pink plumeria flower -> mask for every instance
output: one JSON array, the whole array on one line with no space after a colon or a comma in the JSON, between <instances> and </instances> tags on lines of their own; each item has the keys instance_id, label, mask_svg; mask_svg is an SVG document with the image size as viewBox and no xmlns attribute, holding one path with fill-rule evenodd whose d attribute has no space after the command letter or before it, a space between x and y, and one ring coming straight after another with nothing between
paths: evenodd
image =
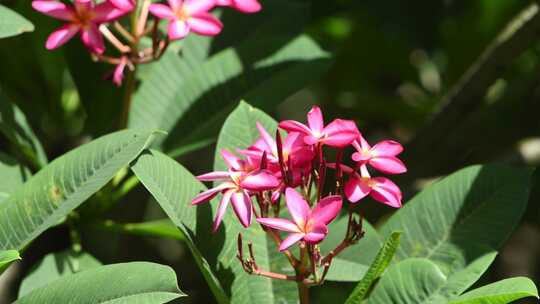
<instances>
[{"instance_id":1,"label":"pink plumeria flower","mask_svg":"<svg viewBox=\"0 0 540 304\"><path fill-rule=\"evenodd\" d=\"M289 164L289 158L293 167L296 168L303 167L314 158L314 153L312 148L303 142L301 133L295 132L290 132L283 142L282 148L283 160L285 165ZM261 137L251 146L247 149L241 151L241 153L259 162L264 152L266 152L267 159L270 167L277 167L277 171L279 171L279 161L278 148L275 140L264 128L258 121L256 124Z\"/></svg>"},{"instance_id":2,"label":"pink plumeria flower","mask_svg":"<svg viewBox=\"0 0 540 304\"><path fill-rule=\"evenodd\" d=\"M216 5L219 6L225 6L230 7L239 11L243 13L255 13L260 11L262 7L258 0L216 0Z\"/></svg>"},{"instance_id":3,"label":"pink plumeria flower","mask_svg":"<svg viewBox=\"0 0 540 304\"><path fill-rule=\"evenodd\" d=\"M214 232L218 229L230 201L232 201L233 210L244 227L249 227L252 219L252 201L250 196L253 192L257 192L271 190L279 186L279 180L267 170L261 170L253 167L252 164L240 159L226 150L222 150L222 156L230 169L227 171L217 171L201 175L197 177L200 181L212 181L223 180L223 183L215 187L201 193L191 201L193 205L197 205L209 201L219 193L223 193L219 206L213 227Z\"/></svg>"},{"instance_id":4,"label":"pink plumeria flower","mask_svg":"<svg viewBox=\"0 0 540 304\"><path fill-rule=\"evenodd\" d=\"M400 208L402 205L401 201L402 199L402 195L401 191L397 185L387 178L383 177L371 177L365 165L360 167L360 174L353 169L345 165L341 165L341 168L345 173L350 174L350 178L345 185L344 192L348 200L353 203L356 203L367 196L370 196L377 201L395 208ZM328 167L335 168L336 164L328 164Z\"/></svg>"},{"instance_id":5,"label":"pink plumeria flower","mask_svg":"<svg viewBox=\"0 0 540 304\"><path fill-rule=\"evenodd\" d=\"M123 81L124 75L124 70L129 61L127 57L126 56L122 56L119 63L114 70L112 80L115 85L119 87L121 86Z\"/></svg>"},{"instance_id":6,"label":"pink plumeria flower","mask_svg":"<svg viewBox=\"0 0 540 304\"><path fill-rule=\"evenodd\" d=\"M290 120L286 120L279 123L279 127L290 132L298 132L303 134L305 143L311 145L318 144L322 144L334 147L344 147L352 143L360 134L354 121L348 120L336 119L325 127L324 122L323 115L319 107L315 106L307 113L308 126L296 121Z\"/></svg>"},{"instance_id":7,"label":"pink plumeria flower","mask_svg":"<svg viewBox=\"0 0 540 304\"><path fill-rule=\"evenodd\" d=\"M302 240L310 244L315 244L320 242L324 239L328 232L327 225L339 214L342 204L342 200L340 196L330 196L323 198L311 211L305 199L297 192L292 188L287 188L285 194L287 207L292 218L292 220L280 218L258 218L257 221L261 224L274 229L290 232L291 234L280 243L279 250L283 251L287 249L295 243Z\"/></svg>"},{"instance_id":8,"label":"pink plumeria flower","mask_svg":"<svg viewBox=\"0 0 540 304\"><path fill-rule=\"evenodd\" d=\"M117 8L121 10L127 11L131 11L135 8L135 4L134 0L109 0L113 6L114 5Z\"/></svg>"},{"instance_id":9,"label":"pink plumeria flower","mask_svg":"<svg viewBox=\"0 0 540 304\"><path fill-rule=\"evenodd\" d=\"M36 10L42 13L60 20L66 21L67 24L54 31L48 38L46 42L46 48L50 50L58 48L70 40L75 34L79 33L82 41L87 48L93 53L102 54L105 49L104 41L99 30L99 25L119 18L127 12L120 10L115 7L108 2L95 5L92 0L75 0L73 5L68 5L58 1L48 0L36 0L32 2L32 7Z\"/></svg>"},{"instance_id":10,"label":"pink plumeria flower","mask_svg":"<svg viewBox=\"0 0 540 304\"><path fill-rule=\"evenodd\" d=\"M358 151L352 154L352 159L357 162L359 166L368 164L380 171L387 174L400 174L406 172L407 170L403 162L396 157L398 155L403 151L402 145L395 141L389 140L382 141L371 147L365 139L361 135L358 140L354 141L352 145Z\"/></svg>"},{"instance_id":11,"label":"pink plumeria flower","mask_svg":"<svg viewBox=\"0 0 540 304\"><path fill-rule=\"evenodd\" d=\"M169 5L159 4L154 4L150 5L149 9L152 14L158 18L169 20L168 35L170 40L175 40L182 39L188 35L191 31L200 35L210 36L214 36L220 33L223 27L222 23L218 19L208 12L215 6L215 0L168 0Z\"/></svg>"}]
</instances>

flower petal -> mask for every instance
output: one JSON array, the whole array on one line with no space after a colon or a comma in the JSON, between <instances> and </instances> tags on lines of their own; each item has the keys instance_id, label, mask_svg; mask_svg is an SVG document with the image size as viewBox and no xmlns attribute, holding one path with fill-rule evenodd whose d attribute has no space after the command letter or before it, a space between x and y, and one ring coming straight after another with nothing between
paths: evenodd
<instances>
[{"instance_id":1,"label":"flower petal","mask_svg":"<svg viewBox=\"0 0 540 304\"><path fill-rule=\"evenodd\" d=\"M263 225L271 228L283 231L292 232L300 232L300 230L297 225L293 222L287 219L279 218L258 218L257 221L258 222Z\"/></svg>"},{"instance_id":2,"label":"flower petal","mask_svg":"<svg viewBox=\"0 0 540 304\"><path fill-rule=\"evenodd\" d=\"M287 207L294 221L299 227L303 227L307 222L309 218L310 211L308 203L304 199L297 191L290 187L285 190L285 195Z\"/></svg>"},{"instance_id":3,"label":"flower petal","mask_svg":"<svg viewBox=\"0 0 540 304\"><path fill-rule=\"evenodd\" d=\"M279 247L279 251L282 251L286 250L291 246L302 239L305 236L301 233L292 233L284 239L281 243Z\"/></svg>"},{"instance_id":4,"label":"flower petal","mask_svg":"<svg viewBox=\"0 0 540 304\"><path fill-rule=\"evenodd\" d=\"M264 128L257 120L256 124L257 128L262 139L265 144L266 145L265 150L273 153L276 148L276 143L273 138Z\"/></svg>"},{"instance_id":5,"label":"flower petal","mask_svg":"<svg viewBox=\"0 0 540 304\"><path fill-rule=\"evenodd\" d=\"M61 46L71 39L80 29L77 25L68 24L59 28L50 34L46 42L46 48L49 50L55 49Z\"/></svg>"},{"instance_id":6,"label":"flower petal","mask_svg":"<svg viewBox=\"0 0 540 304\"><path fill-rule=\"evenodd\" d=\"M189 33L190 29L187 23L183 21L177 20L172 20L169 22L168 31L168 36L170 40L177 40L185 38Z\"/></svg>"},{"instance_id":7,"label":"flower petal","mask_svg":"<svg viewBox=\"0 0 540 304\"><path fill-rule=\"evenodd\" d=\"M232 205L235 212L242 225L246 228L250 226L252 217L252 203L250 198L245 191L239 191L233 193L231 198L232 200Z\"/></svg>"},{"instance_id":8,"label":"flower petal","mask_svg":"<svg viewBox=\"0 0 540 304\"><path fill-rule=\"evenodd\" d=\"M322 112L318 106L313 106L311 110L308 112L307 117L308 121L308 125L312 132L321 133L324 128L324 123L323 116Z\"/></svg>"},{"instance_id":9,"label":"flower petal","mask_svg":"<svg viewBox=\"0 0 540 304\"><path fill-rule=\"evenodd\" d=\"M92 24L88 29L81 30L81 39L84 45L92 52L98 54L102 54L105 50L105 45L101 34L96 24Z\"/></svg>"},{"instance_id":10,"label":"flower petal","mask_svg":"<svg viewBox=\"0 0 540 304\"><path fill-rule=\"evenodd\" d=\"M232 7L237 10L244 13L255 13L260 11L262 7L260 3L256 0L232 0L233 3Z\"/></svg>"},{"instance_id":11,"label":"flower petal","mask_svg":"<svg viewBox=\"0 0 540 304\"><path fill-rule=\"evenodd\" d=\"M130 11L134 9L135 5L136 4L132 1L134 0L109 0L115 7L121 10L126 11Z\"/></svg>"},{"instance_id":12,"label":"flower petal","mask_svg":"<svg viewBox=\"0 0 540 304\"><path fill-rule=\"evenodd\" d=\"M319 223L329 224L339 213L341 209L342 205L342 200L341 196L334 195L332 196L328 196L319 201L316 206L311 213L310 220Z\"/></svg>"},{"instance_id":13,"label":"flower petal","mask_svg":"<svg viewBox=\"0 0 540 304\"><path fill-rule=\"evenodd\" d=\"M121 86L124 76L124 70L126 66L127 62L127 58L122 56L121 61L116 67L113 74L113 82L117 87Z\"/></svg>"},{"instance_id":14,"label":"flower petal","mask_svg":"<svg viewBox=\"0 0 540 304\"><path fill-rule=\"evenodd\" d=\"M219 192L226 189L231 188L232 183L225 183L218 185L219 186L207 190L199 194L192 200L191 204L194 205L200 204L208 201L215 197Z\"/></svg>"},{"instance_id":15,"label":"flower petal","mask_svg":"<svg viewBox=\"0 0 540 304\"><path fill-rule=\"evenodd\" d=\"M222 157L228 166L230 168L234 170L241 170L242 166L240 158L225 149L224 148L221 152Z\"/></svg>"},{"instance_id":16,"label":"flower petal","mask_svg":"<svg viewBox=\"0 0 540 304\"><path fill-rule=\"evenodd\" d=\"M262 170L255 173L250 174L243 179L240 184L241 187L250 191L257 191L255 192L261 191L270 190L275 188L279 186L280 182L275 176L270 173Z\"/></svg>"},{"instance_id":17,"label":"flower petal","mask_svg":"<svg viewBox=\"0 0 540 304\"><path fill-rule=\"evenodd\" d=\"M166 1L170 4L169 5L173 11L177 11L184 5L183 2L185 1L181 0L168 0Z\"/></svg>"},{"instance_id":18,"label":"flower petal","mask_svg":"<svg viewBox=\"0 0 540 304\"><path fill-rule=\"evenodd\" d=\"M326 236L328 232L328 229L326 225L322 224L316 224L312 227L311 227L309 232L305 234L304 239L305 241L309 243L314 244L321 242Z\"/></svg>"},{"instance_id":19,"label":"flower petal","mask_svg":"<svg viewBox=\"0 0 540 304\"><path fill-rule=\"evenodd\" d=\"M399 154L403 151L403 146L399 143L395 141L391 140L386 140L378 143L371 148L372 154L375 156L395 156Z\"/></svg>"},{"instance_id":20,"label":"flower petal","mask_svg":"<svg viewBox=\"0 0 540 304\"><path fill-rule=\"evenodd\" d=\"M360 134L354 122L355 121L347 120L336 119L324 128L323 132L324 136L321 140L325 145L336 147L343 147L348 145L352 143Z\"/></svg>"},{"instance_id":21,"label":"flower petal","mask_svg":"<svg viewBox=\"0 0 540 304\"><path fill-rule=\"evenodd\" d=\"M104 2L97 5L94 9L94 16L92 21L96 23L103 23L112 21L117 19L123 16L129 12L129 10L125 10L119 9L110 3L108 2Z\"/></svg>"},{"instance_id":22,"label":"flower petal","mask_svg":"<svg viewBox=\"0 0 540 304\"><path fill-rule=\"evenodd\" d=\"M404 165L402 161L395 157L390 156L388 157L375 157L370 160L369 164L380 171L387 174L400 174L406 172L407 170L406 166Z\"/></svg>"},{"instance_id":23,"label":"flower petal","mask_svg":"<svg viewBox=\"0 0 540 304\"><path fill-rule=\"evenodd\" d=\"M174 20L176 19L174 13L169 6L162 4L155 3L150 5L149 8L150 13L156 17L163 19Z\"/></svg>"},{"instance_id":24,"label":"flower petal","mask_svg":"<svg viewBox=\"0 0 540 304\"><path fill-rule=\"evenodd\" d=\"M351 177L347 183L346 183L344 191L346 196L350 202L355 203L359 201L369 194L372 190L370 186L361 179L356 176Z\"/></svg>"},{"instance_id":25,"label":"flower petal","mask_svg":"<svg viewBox=\"0 0 540 304\"><path fill-rule=\"evenodd\" d=\"M208 13L201 12L190 16L192 17L187 20L189 26L192 31L200 35L210 36L214 36L220 33L224 25L214 16Z\"/></svg>"},{"instance_id":26,"label":"flower petal","mask_svg":"<svg viewBox=\"0 0 540 304\"><path fill-rule=\"evenodd\" d=\"M281 122L280 122L278 126L282 129L291 132L299 132L306 135L310 135L311 134L311 130L305 125L297 121L291 120L286 120Z\"/></svg>"},{"instance_id":27,"label":"flower petal","mask_svg":"<svg viewBox=\"0 0 540 304\"><path fill-rule=\"evenodd\" d=\"M37 0L32 2L32 7L36 10L44 14L60 20L68 21L73 20L73 9L65 4L61 2L57 1L45 0Z\"/></svg>"},{"instance_id":28,"label":"flower petal","mask_svg":"<svg viewBox=\"0 0 540 304\"><path fill-rule=\"evenodd\" d=\"M216 6L215 0L185 0L184 5L188 12L192 15L200 13L205 13L207 12Z\"/></svg>"},{"instance_id":29,"label":"flower petal","mask_svg":"<svg viewBox=\"0 0 540 304\"><path fill-rule=\"evenodd\" d=\"M204 174L197 176L197 179L200 181L212 181L225 179L229 179L231 177L230 176L229 172L225 171L215 171L213 172L212 172Z\"/></svg>"},{"instance_id":30,"label":"flower petal","mask_svg":"<svg viewBox=\"0 0 540 304\"><path fill-rule=\"evenodd\" d=\"M229 190L224 193L221 199L217 212L213 225L213 232L216 232L219 227L221 223L227 207L228 206L232 196L234 192L234 190Z\"/></svg>"},{"instance_id":31,"label":"flower petal","mask_svg":"<svg viewBox=\"0 0 540 304\"><path fill-rule=\"evenodd\" d=\"M376 183L372 189L371 196L376 200L380 202L395 208L400 208L402 204L401 203L402 195L401 191L398 186L388 179L383 177L371 178Z\"/></svg>"}]
</instances>

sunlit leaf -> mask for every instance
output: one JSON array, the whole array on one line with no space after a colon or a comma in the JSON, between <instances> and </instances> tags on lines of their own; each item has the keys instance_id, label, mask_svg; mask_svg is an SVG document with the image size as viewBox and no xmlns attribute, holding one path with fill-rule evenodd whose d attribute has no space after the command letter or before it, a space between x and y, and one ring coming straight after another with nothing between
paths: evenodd
<instances>
[{"instance_id":1,"label":"sunlit leaf","mask_svg":"<svg viewBox=\"0 0 540 304\"><path fill-rule=\"evenodd\" d=\"M0 4L0 38L4 38L12 36L18 35L25 32L30 32L34 30L34 25L29 21L17 13Z\"/></svg>"}]
</instances>

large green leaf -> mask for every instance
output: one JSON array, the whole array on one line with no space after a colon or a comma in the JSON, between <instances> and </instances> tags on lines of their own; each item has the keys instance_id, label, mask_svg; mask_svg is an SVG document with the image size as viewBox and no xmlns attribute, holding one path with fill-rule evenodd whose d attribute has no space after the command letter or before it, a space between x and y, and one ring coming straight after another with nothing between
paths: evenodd
<instances>
[{"instance_id":1,"label":"large green leaf","mask_svg":"<svg viewBox=\"0 0 540 304\"><path fill-rule=\"evenodd\" d=\"M99 138L60 157L36 174L0 205L0 249L21 249L46 229L57 223L71 211L78 206L107 183L121 168L127 166L149 144L153 137L153 133L125 130Z\"/></svg>"},{"instance_id":2,"label":"large green leaf","mask_svg":"<svg viewBox=\"0 0 540 304\"><path fill-rule=\"evenodd\" d=\"M67 303L90 304L105 303L109 304L132 303L140 303L157 304L166 303L185 295L179 290L175 272L169 267L157 264L144 262L132 262L98 267L63 277L43 287L34 290L14 303Z\"/></svg>"},{"instance_id":3,"label":"large green leaf","mask_svg":"<svg viewBox=\"0 0 540 304\"><path fill-rule=\"evenodd\" d=\"M507 304L522 298L531 297L538 298L538 292L534 282L527 278L521 277L517 277L496 282L465 293L456 299L450 302L450 304Z\"/></svg>"},{"instance_id":4,"label":"large green leaf","mask_svg":"<svg viewBox=\"0 0 540 304\"><path fill-rule=\"evenodd\" d=\"M0 185L0 202L8 197L13 192L25 182L31 175L29 171L25 167L21 165L14 159L4 153L0 152L0 177L3 181Z\"/></svg>"},{"instance_id":5,"label":"large green leaf","mask_svg":"<svg viewBox=\"0 0 540 304\"><path fill-rule=\"evenodd\" d=\"M493 261L496 254L493 251L477 259L465 268L455 273L448 277L443 274L439 267L428 259L411 258L391 266L385 273L367 300L367 304L381 304L385 303L404 304L445 304L462 293L479 279Z\"/></svg>"},{"instance_id":6,"label":"large green leaf","mask_svg":"<svg viewBox=\"0 0 540 304\"><path fill-rule=\"evenodd\" d=\"M14 104L9 101L0 90L0 130L10 141L14 146L17 153L22 153L21 157L37 170L48 162L42 146L30 126L23 112Z\"/></svg>"},{"instance_id":7,"label":"large green leaf","mask_svg":"<svg viewBox=\"0 0 540 304\"><path fill-rule=\"evenodd\" d=\"M504 242L520 219L527 204L531 171L527 169L522 169L499 165L470 166L449 176L429 187L416 196L394 215L382 226L381 234L388 235L393 231L404 231L397 258L420 257L427 258L435 262L445 274L452 273L465 267L469 262L486 253L495 250Z\"/></svg>"},{"instance_id":8,"label":"large green leaf","mask_svg":"<svg viewBox=\"0 0 540 304\"><path fill-rule=\"evenodd\" d=\"M235 276L231 288L231 302L236 304L261 303L297 303L297 295L296 284L279 280L274 280L263 277L250 275L244 271L235 256L237 248L236 240L238 234L242 233L244 241L252 243L257 263L262 269L282 273L286 273L292 271L287 259L280 253L272 239L267 237L265 233L255 221L248 230L242 227L232 210L228 210L223 220L223 225L221 229L225 229L225 243L219 255L219 260L222 266L231 270ZM241 102L226 120L220 133L216 149L214 170L219 171L225 170L226 166L221 157L220 150L225 149L232 151L246 148L254 142L259 136L256 126L256 122L260 122L271 134L275 133L277 126L276 121L263 112L245 103ZM217 210L217 204L212 204L213 211Z\"/></svg>"},{"instance_id":9,"label":"large green leaf","mask_svg":"<svg viewBox=\"0 0 540 304\"><path fill-rule=\"evenodd\" d=\"M0 38L4 38L13 36L18 35L25 32L30 32L34 30L33 24L23 17L15 12L0 4Z\"/></svg>"},{"instance_id":10,"label":"large green leaf","mask_svg":"<svg viewBox=\"0 0 540 304\"><path fill-rule=\"evenodd\" d=\"M168 216L183 234L184 240L192 253L194 258L216 299L219 304L229 303L228 297L212 271L210 266L201 253L195 243L197 228L204 229L210 227L197 227L198 213L196 207L190 206L191 199L197 195L200 191L206 190L206 187L196 179L193 175L177 162L164 154L157 151L151 151L142 154L132 166L132 170L157 201ZM210 237L198 241L202 242L211 242Z\"/></svg>"},{"instance_id":11,"label":"large green leaf","mask_svg":"<svg viewBox=\"0 0 540 304\"><path fill-rule=\"evenodd\" d=\"M393 232L380 250L372 264L370 266L368 271L352 292L346 302L346 304L360 304L374 283L384 272L392 260L398 247L401 233L397 232Z\"/></svg>"},{"instance_id":12,"label":"large green leaf","mask_svg":"<svg viewBox=\"0 0 540 304\"><path fill-rule=\"evenodd\" d=\"M48 254L38 263L22 281L19 289L18 296L20 298L33 290L44 286L64 276L101 266L100 262L88 253L82 252L75 252L70 250Z\"/></svg>"},{"instance_id":13,"label":"large green leaf","mask_svg":"<svg viewBox=\"0 0 540 304\"><path fill-rule=\"evenodd\" d=\"M13 262L17 260L20 260L21 258L18 251L14 250L3 250L1 251L0 252L0 274Z\"/></svg>"}]
</instances>

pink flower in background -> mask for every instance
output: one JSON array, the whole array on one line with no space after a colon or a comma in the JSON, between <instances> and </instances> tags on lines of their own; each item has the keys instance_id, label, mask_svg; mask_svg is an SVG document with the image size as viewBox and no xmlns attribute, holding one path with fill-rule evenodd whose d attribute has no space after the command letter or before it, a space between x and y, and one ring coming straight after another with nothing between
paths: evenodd
<instances>
[{"instance_id":1,"label":"pink flower in background","mask_svg":"<svg viewBox=\"0 0 540 304\"><path fill-rule=\"evenodd\" d=\"M349 167L341 164L341 169L346 173L351 174L350 178L345 185L344 191L346 196L350 202L355 203L369 195L377 201L395 208L400 208L401 206L402 195L401 191L397 185L387 178L381 177L371 177L365 165L360 167L361 174ZM329 164L329 167L335 167L335 164Z\"/></svg>"},{"instance_id":2,"label":"pink flower in background","mask_svg":"<svg viewBox=\"0 0 540 304\"><path fill-rule=\"evenodd\" d=\"M200 35L211 36L218 35L221 31L223 26L221 22L208 12L215 6L215 0L168 0L169 5L159 4L151 4L149 10L155 16L169 21L168 30L168 35L170 40L175 40L182 39L188 35L191 31Z\"/></svg>"},{"instance_id":3,"label":"pink flower in background","mask_svg":"<svg viewBox=\"0 0 540 304\"><path fill-rule=\"evenodd\" d=\"M309 145L322 144L334 147L344 147L352 143L360 134L354 122L349 120L336 119L325 127L322 113L319 107L315 106L307 113L308 126L293 120L286 120L279 123L279 127L290 132L298 132L304 134L304 142Z\"/></svg>"},{"instance_id":4,"label":"pink flower in background","mask_svg":"<svg viewBox=\"0 0 540 304\"><path fill-rule=\"evenodd\" d=\"M262 7L258 0L216 0L216 5L221 6L225 6L230 7L244 13L255 13L260 11Z\"/></svg>"},{"instance_id":5,"label":"pink flower in background","mask_svg":"<svg viewBox=\"0 0 540 304\"><path fill-rule=\"evenodd\" d=\"M108 0L117 8L126 11L130 11L134 9L135 8L135 4L134 0Z\"/></svg>"},{"instance_id":6,"label":"pink flower in background","mask_svg":"<svg viewBox=\"0 0 540 304\"><path fill-rule=\"evenodd\" d=\"M197 177L200 181L212 181L223 180L223 183L215 187L201 193L191 201L193 205L201 204L210 200L215 197L219 192L223 194L214 223L213 230L216 231L219 227L229 202L232 201L233 209L241 223L245 227L250 227L252 216L252 209L251 192L256 192L274 189L279 186L279 181L270 171L258 169L248 162L242 160L226 150L222 150L222 156L230 169L227 171L217 171L201 175Z\"/></svg>"},{"instance_id":7,"label":"pink flower in background","mask_svg":"<svg viewBox=\"0 0 540 304\"><path fill-rule=\"evenodd\" d=\"M280 244L279 251L285 250L295 243L303 239L306 243L314 244L318 243L324 239L328 232L327 225L339 214L342 204L342 200L340 196L329 196L324 198L317 204L313 210L310 210L309 206L305 199L297 192L292 188L287 188L285 194L287 207L293 220L278 218L257 218L258 222L268 227L292 233Z\"/></svg>"},{"instance_id":8,"label":"pink flower in background","mask_svg":"<svg viewBox=\"0 0 540 304\"><path fill-rule=\"evenodd\" d=\"M289 163L289 158L293 168L299 168L304 166L310 162L314 157L314 153L312 148L303 142L301 133L295 132L290 132L283 142L282 148L283 160L286 165ZM270 167L274 169L273 171L279 172L279 161L278 148L275 140L264 128L258 121L257 123L257 127L261 137L251 146L247 149L241 151L241 153L259 162L264 152L266 152L268 162Z\"/></svg>"},{"instance_id":9,"label":"pink flower in background","mask_svg":"<svg viewBox=\"0 0 540 304\"><path fill-rule=\"evenodd\" d=\"M387 174L398 174L406 172L407 170L403 162L396 157L399 154L403 151L402 145L395 141L387 140L377 143L375 146L371 147L361 135L358 140L352 143L357 151L352 155L352 159L357 162L359 166L368 164L380 171Z\"/></svg>"},{"instance_id":10,"label":"pink flower in background","mask_svg":"<svg viewBox=\"0 0 540 304\"><path fill-rule=\"evenodd\" d=\"M112 79L114 84L119 87L121 86L123 81L124 75L124 70L126 66L128 63L128 58L124 56L123 56L120 61L120 62L116 67L114 70Z\"/></svg>"},{"instance_id":11,"label":"pink flower in background","mask_svg":"<svg viewBox=\"0 0 540 304\"><path fill-rule=\"evenodd\" d=\"M50 50L58 48L70 40L75 34L80 33L81 40L84 44L91 52L99 54L103 53L105 49L103 38L99 30L99 25L117 19L126 13L126 11L118 9L108 2L104 2L95 6L92 0L75 0L73 5L68 5L58 1L48 0L36 0L32 2L32 7L39 12L60 20L66 21L66 24L53 32L48 38L46 42L46 48Z\"/></svg>"}]
</instances>

